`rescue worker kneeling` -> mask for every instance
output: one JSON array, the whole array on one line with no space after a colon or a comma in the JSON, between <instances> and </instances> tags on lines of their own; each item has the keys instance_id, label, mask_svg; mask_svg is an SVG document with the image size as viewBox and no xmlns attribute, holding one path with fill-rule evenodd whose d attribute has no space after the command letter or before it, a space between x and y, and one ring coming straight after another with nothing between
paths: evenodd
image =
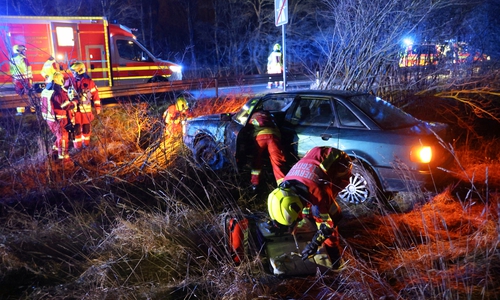
<instances>
[{"instance_id":1,"label":"rescue worker kneeling","mask_svg":"<svg viewBox=\"0 0 500 300\"><path fill-rule=\"evenodd\" d=\"M43 119L45 119L50 129L56 138L53 148L58 152L58 159L62 161L65 165L68 163L72 163L69 157L68 151L69 145L69 131L72 127L71 119L72 115L72 110L76 104L76 101L71 101L63 88L64 78L62 74L57 72L52 75L52 80L41 93L41 111Z\"/></svg>"},{"instance_id":2,"label":"rescue worker kneeling","mask_svg":"<svg viewBox=\"0 0 500 300\"><path fill-rule=\"evenodd\" d=\"M277 222L276 226L288 226L295 231L300 221L308 219L317 224L318 230L310 242L301 253L303 261L315 255L319 247L323 246L332 263L333 269L339 269L341 258L339 243L339 238L337 228L337 224L341 218L341 209L335 199L338 193L348 185L352 167L351 160L345 152L331 147L314 147L300 160L290 170L278 188L271 192L268 198L268 211L272 221Z\"/></svg>"}]
</instances>

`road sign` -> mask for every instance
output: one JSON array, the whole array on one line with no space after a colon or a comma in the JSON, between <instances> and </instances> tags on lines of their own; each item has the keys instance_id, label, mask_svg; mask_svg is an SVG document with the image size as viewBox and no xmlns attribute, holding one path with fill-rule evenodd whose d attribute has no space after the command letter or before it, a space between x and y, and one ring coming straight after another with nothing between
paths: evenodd
<instances>
[{"instance_id":1,"label":"road sign","mask_svg":"<svg viewBox=\"0 0 500 300\"><path fill-rule=\"evenodd\" d=\"M288 1L286 0L275 0L275 25L278 26L284 25L288 23Z\"/></svg>"}]
</instances>

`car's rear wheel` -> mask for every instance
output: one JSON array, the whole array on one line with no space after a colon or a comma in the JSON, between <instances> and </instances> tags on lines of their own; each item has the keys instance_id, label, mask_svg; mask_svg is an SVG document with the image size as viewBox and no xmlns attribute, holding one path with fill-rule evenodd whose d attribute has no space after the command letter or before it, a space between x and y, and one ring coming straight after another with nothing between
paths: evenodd
<instances>
[{"instance_id":1,"label":"car's rear wheel","mask_svg":"<svg viewBox=\"0 0 500 300\"><path fill-rule=\"evenodd\" d=\"M195 146L194 153L194 157L196 162L201 165L207 166L213 170L217 170L221 169L224 165L224 157L223 152L213 139L208 137L205 137L198 141L198 142Z\"/></svg>"},{"instance_id":2,"label":"car's rear wheel","mask_svg":"<svg viewBox=\"0 0 500 300\"><path fill-rule=\"evenodd\" d=\"M354 161L353 166L352 175L349 180L349 183L344 190L343 190L338 194L338 198L342 201L349 204L358 204L363 203L369 200L376 198L377 183L374 177L371 172L367 169L358 161Z\"/></svg>"}]
</instances>

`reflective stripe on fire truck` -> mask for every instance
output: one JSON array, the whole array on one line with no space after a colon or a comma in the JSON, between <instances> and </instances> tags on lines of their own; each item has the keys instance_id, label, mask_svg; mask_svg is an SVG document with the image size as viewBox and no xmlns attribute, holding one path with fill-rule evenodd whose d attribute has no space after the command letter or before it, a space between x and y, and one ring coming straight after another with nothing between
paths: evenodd
<instances>
[{"instance_id":1,"label":"reflective stripe on fire truck","mask_svg":"<svg viewBox=\"0 0 500 300\"><path fill-rule=\"evenodd\" d=\"M136 66L134 67L115 67L114 66L113 71L132 71L151 70L166 70L171 69L167 66Z\"/></svg>"}]
</instances>

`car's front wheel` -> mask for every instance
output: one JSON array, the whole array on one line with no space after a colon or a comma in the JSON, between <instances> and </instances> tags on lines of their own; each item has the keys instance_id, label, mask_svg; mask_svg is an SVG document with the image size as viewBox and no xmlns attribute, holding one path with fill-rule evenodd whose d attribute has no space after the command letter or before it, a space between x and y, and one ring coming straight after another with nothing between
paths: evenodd
<instances>
[{"instance_id":1,"label":"car's front wheel","mask_svg":"<svg viewBox=\"0 0 500 300\"><path fill-rule=\"evenodd\" d=\"M167 78L163 76L157 75L158 76L154 76L147 81L147 83L152 83L163 82L167 82L168 80Z\"/></svg>"},{"instance_id":2,"label":"car's front wheel","mask_svg":"<svg viewBox=\"0 0 500 300\"><path fill-rule=\"evenodd\" d=\"M358 204L363 203L371 199L376 198L377 184L375 179L371 172L361 165L361 163L357 161L353 161L353 166L352 175L349 179L349 183L344 190L343 190L338 194L338 198L342 201L346 203L354 204Z\"/></svg>"},{"instance_id":3,"label":"car's front wheel","mask_svg":"<svg viewBox=\"0 0 500 300\"><path fill-rule=\"evenodd\" d=\"M199 142L195 145L194 152L194 157L196 162L201 165L207 166L213 170L217 170L221 169L224 165L224 157L222 149L219 148L214 140L208 137L205 137L198 141Z\"/></svg>"}]
</instances>

